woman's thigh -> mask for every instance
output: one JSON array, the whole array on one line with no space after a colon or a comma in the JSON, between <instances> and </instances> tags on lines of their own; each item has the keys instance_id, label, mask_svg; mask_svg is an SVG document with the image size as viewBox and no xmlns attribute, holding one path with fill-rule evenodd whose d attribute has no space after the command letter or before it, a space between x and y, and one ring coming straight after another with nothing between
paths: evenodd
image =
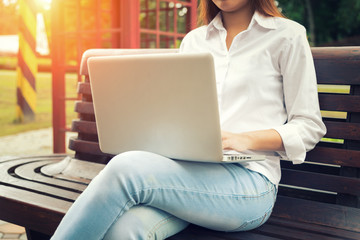
<instances>
[{"instance_id":1,"label":"woman's thigh","mask_svg":"<svg viewBox=\"0 0 360 240\"><path fill-rule=\"evenodd\" d=\"M262 224L269 216L275 200L275 187L260 174L251 171L237 164L222 164L176 161L149 152L128 152L114 157L102 171L93 180L88 187L77 199L63 219L52 239L102 239L107 233L113 224L123 217L133 206L144 205L159 209L187 222L215 230L226 231L239 231L252 229Z\"/></svg>"},{"instance_id":2,"label":"woman's thigh","mask_svg":"<svg viewBox=\"0 0 360 240\"><path fill-rule=\"evenodd\" d=\"M168 213L158 209L149 206L139 205L133 207L122 215L111 227L105 236L104 240L132 239L140 240L145 239L149 240L154 239L165 239L179 232L185 228L190 224Z\"/></svg>"},{"instance_id":3,"label":"woman's thigh","mask_svg":"<svg viewBox=\"0 0 360 240\"><path fill-rule=\"evenodd\" d=\"M226 231L235 231L246 230L256 227L264 222L270 214L275 200L275 186L260 174L247 169L237 164L222 164L175 161L149 152L130 152L119 155L112 160L106 168L110 176L115 174L115 179L123 182L118 185L123 186L131 197L130 202L135 205L140 204L151 206L160 209L188 222L212 229Z\"/></svg>"}]
</instances>

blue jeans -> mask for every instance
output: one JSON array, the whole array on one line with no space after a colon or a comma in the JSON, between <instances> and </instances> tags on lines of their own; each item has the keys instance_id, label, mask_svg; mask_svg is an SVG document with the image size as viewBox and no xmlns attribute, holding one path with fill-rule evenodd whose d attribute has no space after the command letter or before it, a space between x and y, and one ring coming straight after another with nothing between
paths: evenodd
<instances>
[{"instance_id":1,"label":"blue jeans","mask_svg":"<svg viewBox=\"0 0 360 240\"><path fill-rule=\"evenodd\" d=\"M210 229L222 231L244 231L258 227L267 220L272 210L276 197L276 188L267 178L260 174L247 169L238 164L223 164L176 161L148 152L133 151L121 154L113 158L79 197L72 206L61 222L52 239L57 240L72 239L76 240L103 239L164 239L184 229L190 222Z\"/></svg>"}]
</instances>

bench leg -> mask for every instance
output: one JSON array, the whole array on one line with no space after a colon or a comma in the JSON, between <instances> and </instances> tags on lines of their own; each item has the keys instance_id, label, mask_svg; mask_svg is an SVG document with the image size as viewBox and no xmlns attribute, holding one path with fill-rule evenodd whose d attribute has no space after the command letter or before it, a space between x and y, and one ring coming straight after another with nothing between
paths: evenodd
<instances>
[{"instance_id":1,"label":"bench leg","mask_svg":"<svg viewBox=\"0 0 360 240\"><path fill-rule=\"evenodd\" d=\"M29 240L49 240L51 236L49 236L45 234L39 232L26 228L26 232L27 238Z\"/></svg>"}]
</instances>

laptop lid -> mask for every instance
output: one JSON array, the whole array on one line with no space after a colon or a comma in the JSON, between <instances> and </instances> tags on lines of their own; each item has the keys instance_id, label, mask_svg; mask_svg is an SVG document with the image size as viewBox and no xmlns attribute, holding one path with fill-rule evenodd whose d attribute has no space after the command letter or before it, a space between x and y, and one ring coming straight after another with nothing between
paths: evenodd
<instances>
[{"instance_id":1,"label":"laptop lid","mask_svg":"<svg viewBox=\"0 0 360 240\"><path fill-rule=\"evenodd\" d=\"M222 160L221 133L220 128L215 77L214 64L211 54L205 53L188 54L182 53L170 53L166 54L160 54L121 56L95 57L88 58L88 66L100 147L103 152L113 154L134 150L150 151L170 158L197 161L213 161L218 162Z\"/></svg>"}]
</instances>

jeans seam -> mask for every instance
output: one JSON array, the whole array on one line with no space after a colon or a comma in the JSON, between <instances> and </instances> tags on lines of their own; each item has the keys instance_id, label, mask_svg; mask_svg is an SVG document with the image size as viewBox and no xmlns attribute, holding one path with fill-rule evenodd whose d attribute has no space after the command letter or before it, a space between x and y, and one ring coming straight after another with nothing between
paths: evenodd
<instances>
[{"instance_id":1,"label":"jeans seam","mask_svg":"<svg viewBox=\"0 0 360 240\"><path fill-rule=\"evenodd\" d=\"M147 187L149 188L144 188L138 191L134 192L130 194L131 197L135 196L140 193L142 192L154 190L173 190L186 192L191 193L195 193L208 195L212 195L222 197L230 197L238 199L240 198L243 199L253 199L262 197L272 192L273 188L261 193L253 195L246 195L238 194L224 193L222 194L214 192L209 192L201 191L186 189L177 188L169 187Z\"/></svg>"},{"instance_id":2,"label":"jeans seam","mask_svg":"<svg viewBox=\"0 0 360 240\"><path fill-rule=\"evenodd\" d=\"M126 206L130 206L129 209L132 206L134 206L134 204L131 204L131 200L130 198L120 210L115 219L106 230L100 239L103 239L109 230L113 225L114 224L115 224L125 211L124 210Z\"/></svg>"},{"instance_id":3,"label":"jeans seam","mask_svg":"<svg viewBox=\"0 0 360 240\"><path fill-rule=\"evenodd\" d=\"M165 218L158 222L154 227L149 230L149 234L151 234L155 235L156 231L158 230L167 223L171 221L176 217L173 216L169 216Z\"/></svg>"},{"instance_id":4,"label":"jeans seam","mask_svg":"<svg viewBox=\"0 0 360 240\"><path fill-rule=\"evenodd\" d=\"M271 215L272 210L274 206L273 204L270 208L265 211L265 214L259 217L245 222L240 226L239 227L229 231L230 232L235 232L245 228L245 227L249 225L249 223L256 221L259 219L262 219L260 223L254 228L256 228L262 225L263 223L264 225L264 222L267 216Z\"/></svg>"}]
</instances>

